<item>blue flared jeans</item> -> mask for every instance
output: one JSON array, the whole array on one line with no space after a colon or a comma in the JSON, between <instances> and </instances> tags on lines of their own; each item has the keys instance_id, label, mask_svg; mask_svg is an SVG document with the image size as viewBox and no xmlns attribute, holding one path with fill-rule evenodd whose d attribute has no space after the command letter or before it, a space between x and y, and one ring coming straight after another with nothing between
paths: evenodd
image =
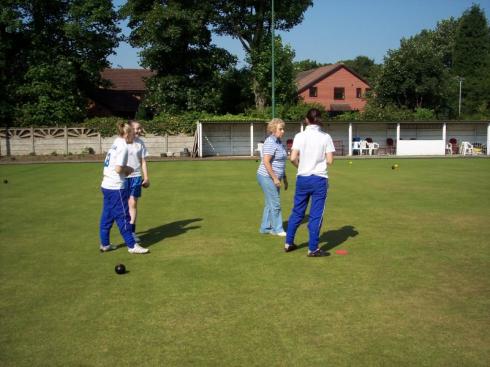
<instances>
[{"instance_id":1,"label":"blue flared jeans","mask_svg":"<svg viewBox=\"0 0 490 367\"><path fill-rule=\"evenodd\" d=\"M271 177L257 174L257 180L264 193L264 207L260 229L260 233L277 233L284 232L282 218L280 199L280 188L275 185Z\"/></svg>"}]
</instances>

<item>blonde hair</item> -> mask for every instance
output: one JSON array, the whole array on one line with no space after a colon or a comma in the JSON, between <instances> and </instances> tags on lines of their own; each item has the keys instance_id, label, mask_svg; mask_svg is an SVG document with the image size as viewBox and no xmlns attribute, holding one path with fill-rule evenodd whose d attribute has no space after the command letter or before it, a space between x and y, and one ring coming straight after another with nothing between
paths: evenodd
<instances>
[{"instance_id":1,"label":"blonde hair","mask_svg":"<svg viewBox=\"0 0 490 367\"><path fill-rule=\"evenodd\" d=\"M282 119L278 118L274 118L268 123L267 127L267 131L271 134L275 133L279 127L281 125L285 125L285 123Z\"/></svg>"},{"instance_id":2,"label":"blonde hair","mask_svg":"<svg viewBox=\"0 0 490 367\"><path fill-rule=\"evenodd\" d=\"M117 125L117 132L120 137L122 137L132 131L132 129L131 125L125 122L119 122Z\"/></svg>"}]
</instances>

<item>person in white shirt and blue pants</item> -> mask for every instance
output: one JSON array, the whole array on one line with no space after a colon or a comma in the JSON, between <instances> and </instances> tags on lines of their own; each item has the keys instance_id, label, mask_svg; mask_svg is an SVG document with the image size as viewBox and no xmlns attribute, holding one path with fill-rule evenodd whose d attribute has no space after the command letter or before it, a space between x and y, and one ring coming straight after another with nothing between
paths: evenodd
<instances>
[{"instance_id":1,"label":"person in white shirt and blue pants","mask_svg":"<svg viewBox=\"0 0 490 367\"><path fill-rule=\"evenodd\" d=\"M304 131L296 134L292 146L290 160L294 166L298 168L294 201L294 206L290 215L285 243L285 251L290 252L297 248L294 242L296 232L304 217L308 203L311 199L308 227L309 234L308 257L318 257L328 255L319 248L319 234L323 218L329 184L327 170L328 165L333 164L333 153L335 149L330 135L321 130L321 112L317 109L313 108L308 111L305 121L307 125Z\"/></svg>"},{"instance_id":2,"label":"person in white shirt and blue pants","mask_svg":"<svg viewBox=\"0 0 490 367\"><path fill-rule=\"evenodd\" d=\"M115 139L113 144L108 152L104 161L103 178L101 186L101 190L103 195L103 208L99 226L100 244L100 252L106 252L118 248L110 244L110 230L115 220L120 232L128 248L128 252L135 254L143 254L148 252L148 250L136 244L132 235L128 205L128 198L126 186L126 177L134 171L128 164L128 149L127 144L132 142L134 135L132 127L126 123L117 124L119 137Z\"/></svg>"}]
</instances>

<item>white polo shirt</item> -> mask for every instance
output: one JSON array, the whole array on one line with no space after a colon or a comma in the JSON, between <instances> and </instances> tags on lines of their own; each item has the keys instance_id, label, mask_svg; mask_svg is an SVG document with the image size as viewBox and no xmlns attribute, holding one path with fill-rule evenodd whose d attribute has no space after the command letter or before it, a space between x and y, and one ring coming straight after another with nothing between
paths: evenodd
<instances>
[{"instance_id":1,"label":"white polo shirt","mask_svg":"<svg viewBox=\"0 0 490 367\"><path fill-rule=\"evenodd\" d=\"M116 166L126 166L128 158L128 150L127 145L125 139L121 138L116 138L113 144L109 150L104 161L103 179L101 187L105 189L116 190L123 189L125 182L125 177L123 173L117 173L115 169Z\"/></svg>"},{"instance_id":2,"label":"white polo shirt","mask_svg":"<svg viewBox=\"0 0 490 367\"><path fill-rule=\"evenodd\" d=\"M148 156L148 152L144 143L140 138L135 138L132 144L128 144L128 165L134 169L133 173L128 176L128 178L135 177L139 177L142 175L141 170L141 164L142 158L146 158Z\"/></svg>"},{"instance_id":3,"label":"white polo shirt","mask_svg":"<svg viewBox=\"0 0 490 367\"><path fill-rule=\"evenodd\" d=\"M326 154L335 151L334 145L330 135L322 131L318 125L313 124L307 126L303 132L296 134L293 142L292 149L299 151L299 163L297 176L309 176L313 175L328 178L327 167Z\"/></svg>"}]
</instances>

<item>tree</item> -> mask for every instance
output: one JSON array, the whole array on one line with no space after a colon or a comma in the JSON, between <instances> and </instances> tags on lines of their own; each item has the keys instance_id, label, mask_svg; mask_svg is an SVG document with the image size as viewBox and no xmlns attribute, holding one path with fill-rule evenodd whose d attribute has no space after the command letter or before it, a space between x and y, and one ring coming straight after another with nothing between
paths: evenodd
<instances>
[{"instance_id":1,"label":"tree","mask_svg":"<svg viewBox=\"0 0 490 367\"><path fill-rule=\"evenodd\" d=\"M294 52L289 45L283 46L281 38L278 35L275 39L275 93L277 103L286 105L293 104L297 101L297 91L294 79L294 64L293 66ZM271 103L272 87L271 83L272 75L272 51L267 38L264 38L262 46L257 48L248 56L246 60L251 66L251 73L255 81L254 92L258 92L255 96L255 102L259 101L259 106L264 106Z\"/></svg>"},{"instance_id":2,"label":"tree","mask_svg":"<svg viewBox=\"0 0 490 367\"><path fill-rule=\"evenodd\" d=\"M249 85L249 82L251 78L251 71L247 68L243 68L239 69L231 68L224 73L223 74L221 80L221 100L222 104L218 112L224 114L230 113L231 114L237 114L245 112L246 109L254 105L254 97L251 89Z\"/></svg>"},{"instance_id":3,"label":"tree","mask_svg":"<svg viewBox=\"0 0 490 367\"><path fill-rule=\"evenodd\" d=\"M300 72L307 71L313 69L315 69L322 66L329 65L327 64L320 63L314 60L306 59L294 62L293 63L295 75L296 77Z\"/></svg>"},{"instance_id":4,"label":"tree","mask_svg":"<svg viewBox=\"0 0 490 367\"><path fill-rule=\"evenodd\" d=\"M26 68L26 51L30 44L28 37L23 31L22 24L20 20L22 16L19 8L13 1L1 0L2 11L0 11L0 123L3 125L7 124L13 120L16 102L16 90L22 78Z\"/></svg>"},{"instance_id":5,"label":"tree","mask_svg":"<svg viewBox=\"0 0 490 367\"><path fill-rule=\"evenodd\" d=\"M272 4L271 0L212 0L215 11L212 22L214 31L220 35L227 35L239 39L247 55L250 62L254 63L261 58L256 56L264 52L264 45L271 36ZM275 29L285 31L289 30L298 24L302 21L304 12L313 4L313 0L283 0L275 2L275 20L274 25ZM265 95L267 88L263 81L259 82L260 76L256 74L256 71L261 72L261 67L251 64L252 76L252 88L255 98L256 107L262 110L268 97Z\"/></svg>"},{"instance_id":6,"label":"tree","mask_svg":"<svg viewBox=\"0 0 490 367\"><path fill-rule=\"evenodd\" d=\"M463 103L462 108L465 113L474 113L480 110L486 110L488 107L490 91L490 31L488 23L484 13L478 5L474 5L464 13L459 20L459 23L454 41L453 66L452 75L459 77L464 77L463 88Z\"/></svg>"},{"instance_id":7,"label":"tree","mask_svg":"<svg viewBox=\"0 0 490 367\"><path fill-rule=\"evenodd\" d=\"M11 69L12 58L16 57L15 81L7 87L15 97L15 116L24 119L16 123L27 124L34 123L48 125L72 122L82 119L86 108L86 96L100 83L100 70L108 65L107 58L117 45L119 29L116 25L117 17L110 0L26 0L12 1L4 0L2 16L8 13L8 22L2 17L0 34L9 42L4 43L2 37L2 62L7 63ZM20 44L12 44L16 38Z\"/></svg>"},{"instance_id":8,"label":"tree","mask_svg":"<svg viewBox=\"0 0 490 367\"><path fill-rule=\"evenodd\" d=\"M396 50L390 50L385 58L385 62L375 85L376 97L383 103L394 103L398 106L404 106L413 110L421 107L440 109L444 106L446 98L444 87L449 79L447 70L443 65L441 52L434 45L430 36L430 32L423 32L419 35L408 39L402 39L400 48Z\"/></svg>"},{"instance_id":9,"label":"tree","mask_svg":"<svg viewBox=\"0 0 490 367\"><path fill-rule=\"evenodd\" d=\"M199 110L213 112L219 109L220 101L219 76L236 62L235 58L226 51L211 44L211 32L208 27L213 9L210 2L195 0L183 1L169 0L165 1L129 0L121 10L122 15L129 18L129 26L132 30L129 39L132 46L142 48L141 54L141 65L155 71L156 75L147 82L147 96L144 103L157 112L175 113L187 110Z\"/></svg>"},{"instance_id":10,"label":"tree","mask_svg":"<svg viewBox=\"0 0 490 367\"><path fill-rule=\"evenodd\" d=\"M371 84L374 82L376 77L380 70L380 65L375 64L374 60L371 59L366 56L358 56L354 59L350 60L342 60L337 63L343 63L369 82Z\"/></svg>"}]
</instances>

